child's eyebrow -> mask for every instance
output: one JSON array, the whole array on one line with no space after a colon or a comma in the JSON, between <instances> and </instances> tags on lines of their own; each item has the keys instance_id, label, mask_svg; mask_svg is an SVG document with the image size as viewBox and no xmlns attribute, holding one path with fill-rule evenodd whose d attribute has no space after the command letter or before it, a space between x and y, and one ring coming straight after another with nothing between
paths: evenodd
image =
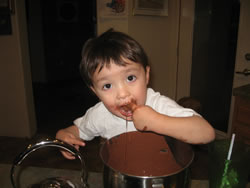
<instances>
[{"instance_id":1,"label":"child's eyebrow","mask_svg":"<svg viewBox=\"0 0 250 188\"><path fill-rule=\"evenodd\" d=\"M122 72L127 73L138 71L140 70L140 67L138 66L132 66L132 67L128 65L124 66L121 66L125 68L124 69ZM97 82L108 80L110 75L104 75L106 76L101 76L96 79L96 83ZM98 74L101 72L96 73Z\"/></svg>"},{"instance_id":2,"label":"child's eyebrow","mask_svg":"<svg viewBox=\"0 0 250 188\"><path fill-rule=\"evenodd\" d=\"M110 76L101 76L103 77L99 77L96 79L96 83L97 82L108 80L108 77Z\"/></svg>"},{"instance_id":3,"label":"child's eyebrow","mask_svg":"<svg viewBox=\"0 0 250 188\"><path fill-rule=\"evenodd\" d=\"M140 68L138 67L128 67L130 68L126 69L126 72L138 71Z\"/></svg>"}]
</instances>

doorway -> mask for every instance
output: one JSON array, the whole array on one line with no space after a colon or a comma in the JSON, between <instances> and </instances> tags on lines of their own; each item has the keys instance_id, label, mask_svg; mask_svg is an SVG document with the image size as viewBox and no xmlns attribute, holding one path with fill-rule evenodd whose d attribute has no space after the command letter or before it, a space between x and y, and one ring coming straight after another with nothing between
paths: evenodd
<instances>
[{"instance_id":1,"label":"doorway","mask_svg":"<svg viewBox=\"0 0 250 188\"><path fill-rule=\"evenodd\" d=\"M48 0L26 0L27 20L31 68L34 99L38 132L41 133L48 133L55 136L57 130L68 126L72 124L74 119L84 114L88 108L97 102L97 99L86 86L82 80L78 67L81 59L81 52L83 44L89 39L96 35L96 1L90 0L80 1L82 0L58 0L54 1Z\"/></svg>"},{"instance_id":2,"label":"doorway","mask_svg":"<svg viewBox=\"0 0 250 188\"><path fill-rule=\"evenodd\" d=\"M230 111L235 62L237 41L238 26L239 22L240 4L239 0L195 0L195 15L193 35L192 69L191 76L190 96L199 100L202 105L202 110L201 115L211 123L215 129L224 132L228 132L228 126Z\"/></svg>"}]
</instances>

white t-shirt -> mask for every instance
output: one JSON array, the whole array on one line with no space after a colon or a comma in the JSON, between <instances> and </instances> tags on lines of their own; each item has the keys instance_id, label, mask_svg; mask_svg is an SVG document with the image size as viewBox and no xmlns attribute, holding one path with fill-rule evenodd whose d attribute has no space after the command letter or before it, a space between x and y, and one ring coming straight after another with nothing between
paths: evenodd
<instances>
[{"instance_id":1,"label":"white t-shirt","mask_svg":"<svg viewBox=\"0 0 250 188\"><path fill-rule=\"evenodd\" d=\"M123 133L133 131L137 131L132 121L128 121L128 126L126 126L126 120L116 116L109 112L101 101L94 106L89 109L85 114L85 115L75 120L74 123L79 129L80 137L84 140L90 140L97 136L100 136L108 139ZM199 115L193 110L188 108L184 108L176 103L175 101L165 96L164 96L150 88L147 88L147 94L146 105L151 107L159 113L174 117L187 117L195 115Z\"/></svg>"}]
</instances>

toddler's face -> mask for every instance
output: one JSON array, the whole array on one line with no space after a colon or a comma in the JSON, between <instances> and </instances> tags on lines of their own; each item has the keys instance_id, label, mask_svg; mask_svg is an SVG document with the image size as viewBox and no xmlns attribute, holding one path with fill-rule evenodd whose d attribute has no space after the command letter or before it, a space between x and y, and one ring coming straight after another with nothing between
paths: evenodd
<instances>
[{"instance_id":1,"label":"toddler's face","mask_svg":"<svg viewBox=\"0 0 250 188\"><path fill-rule=\"evenodd\" d=\"M93 87L91 88L99 98L104 104L109 111L115 115L124 119L131 120L132 113L128 111L123 106L133 101L138 105L144 105L146 101L147 87L149 80L149 74L151 68L147 67L146 72L141 64L136 63L129 60L126 60L127 63L126 66L120 66L115 64L111 62L109 66L104 66L100 72L98 67L93 76Z\"/></svg>"}]
</instances>

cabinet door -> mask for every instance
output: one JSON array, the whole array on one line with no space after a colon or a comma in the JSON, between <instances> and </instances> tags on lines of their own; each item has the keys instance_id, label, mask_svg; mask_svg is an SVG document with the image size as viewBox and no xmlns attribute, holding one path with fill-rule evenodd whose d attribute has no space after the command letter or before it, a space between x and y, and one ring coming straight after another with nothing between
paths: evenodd
<instances>
[{"instance_id":1,"label":"cabinet door","mask_svg":"<svg viewBox=\"0 0 250 188\"><path fill-rule=\"evenodd\" d=\"M237 96L235 99L235 105L233 121L233 131L234 131L236 135L236 139L237 139L246 143L250 145L250 101L249 99L245 99Z\"/></svg>"}]
</instances>

